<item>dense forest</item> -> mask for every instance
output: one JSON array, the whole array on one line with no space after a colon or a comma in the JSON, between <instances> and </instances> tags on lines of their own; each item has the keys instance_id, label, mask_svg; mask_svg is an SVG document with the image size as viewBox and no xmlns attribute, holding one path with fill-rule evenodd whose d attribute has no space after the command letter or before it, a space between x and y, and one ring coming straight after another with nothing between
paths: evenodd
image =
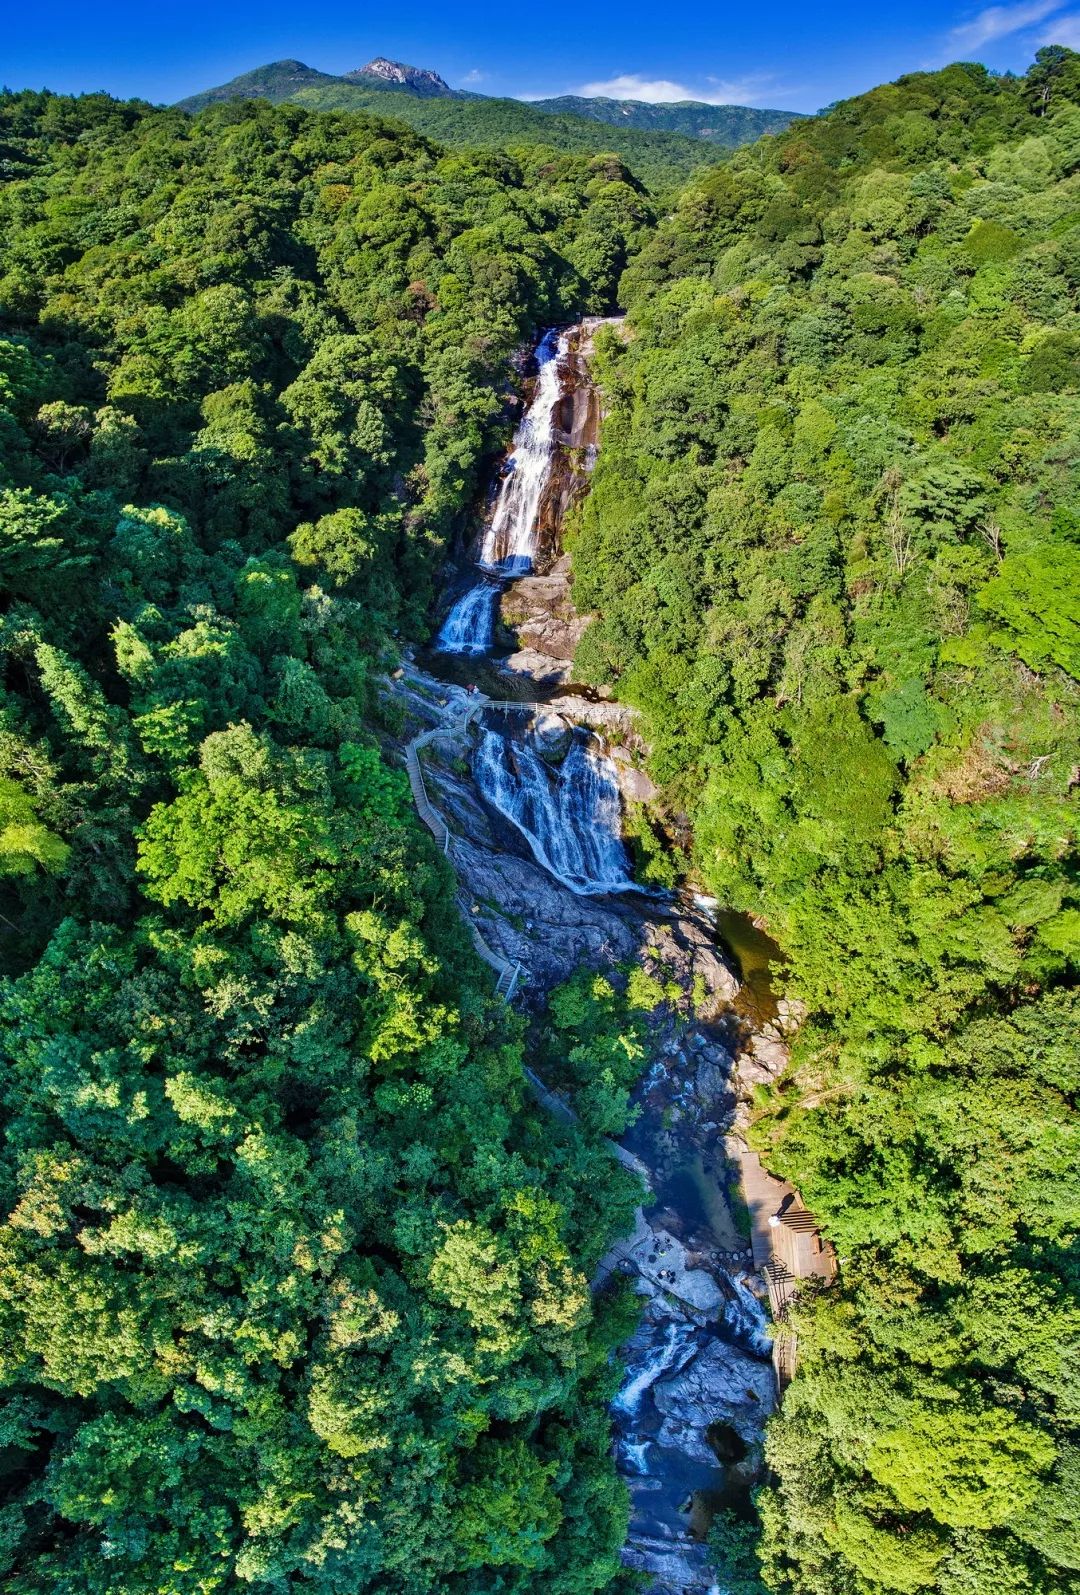
<instances>
[{"instance_id":1,"label":"dense forest","mask_svg":"<svg viewBox=\"0 0 1080 1595\"><path fill-rule=\"evenodd\" d=\"M509 149L548 145L553 150L580 154L614 152L653 194L670 194L697 170L715 165L722 157L716 145L682 133L599 121L561 109L546 111L510 98L423 98L404 93L337 82L299 88L292 97L298 103L315 109L370 112L399 121L450 147Z\"/></svg>"},{"instance_id":2,"label":"dense forest","mask_svg":"<svg viewBox=\"0 0 1080 1595\"><path fill-rule=\"evenodd\" d=\"M788 112L687 101L672 104L569 95L526 102L452 89L435 73L387 62L398 76L387 77L363 68L336 77L290 59L270 63L177 102L180 109L196 112L221 102L252 97L266 98L276 103L291 99L321 108L364 110L397 118L446 143L501 147L516 142L549 142L561 150L613 149L632 163L638 175L660 185L717 159L716 153L688 148L685 139L699 140L730 149L766 134L779 132L799 117ZM615 133L584 125L590 122L611 125ZM635 131L678 137L638 138ZM540 116L557 119L546 128Z\"/></svg>"},{"instance_id":3,"label":"dense forest","mask_svg":"<svg viewBox=\"0 0 1080 1595\"><path fill-rule=\"evenodd\" d=\"M577 605L598 615L578 651L579 673L643 709L670 818L692 820L695 869L721 901L761 916L785 953L783 984L810 1009L787 1075L757 1100L753 1133L769 1164L797 1184L840 1250L842 1283L797 1307L801 1369L768 1440L774 1483L760 1494L762 1544L727 1523L722 1549L738 1553L738 1589L805 1595L931 1590L957 1595L1055 1594L1080 1589L1080 1136L1078 804L1080 770L1080 56L1051 47L1022 80L963 65L901 79L750 149L688 188L626 273L627 339L606 338L602 375L611 406L593 492L580 514L573 547Z\"/></svg>"},{"instance_id":4,"label":"dense forest","mask_svg":"<svg viewBox=\"0 0 1080 1595\"><path fill-rule=\"evenodd\" d=\"M751 142L765 134L781 132L794 121L802 119L802 114L740 105L718 105L692 100L669 102L644 102L638 100L569 94L530 102L533 107L550 114L567 114L613 125L654 131L664 131L707 141L726 149Z\"/></svg>"},{"instance_id":5,"label":"dense forest","mask_svg":"<svg viewBox=\"0 0 1080 1595\"><path fill-rule=\"evenodd\" d=\"M605 1409L627 1313L616 1297L594 1317L585 1280L605 1242L596 1196L625 1226L634 1186L585 1133L556 1133L525 1097L519 1024L495 1001L458 918L449 868L415 820L404 776L380 757L376 687L393 633L421 630L445 544L472 499L479 464L502 436L511 357L537 326L606 307L649 213L639 185L613 158L456 156L375 120L251 102L192 117L143 105L25 93L0 97L0 507L4 674L0 719L0 1186L0 1375L4 1388L0 1549L5 1590L195 1595L226 1588L510 1592L542 1587L568 1595L617 1587L627 1501L611 1464Z\"/></svg>"},{"instance_id":6,"label":"dense forest","mask_svg":"<svg viewBox=\"0 0 1080 1595\"><path fill-rule=\"evenodd\" d=\"M573 526L575 599L594 614L577 670L642 710L670 834L694 839L684 863L722 902L758 915L784 951L779 979L809 1010L786 1075L756 1100L752 1134L770 1166L795 1181L839 1248L841 1280L797 1306L800 1370L771 1429L759 1527L721 1518L715 1538L730 1595L1074 1595L1080 1587L1080 1355L1077 789L1080 785L1080 57L1051 48L1022 80L964 65L904 78L708 167L659 219L648 190L673 174L469 123L456 150L375 115L255 101L218 104L198 116L95 96L0 95L0 1184L0 1378L4 1384L0 1557L11 1594L192 1595L243 1587L347 1595L574 1595L636 1588L618 1562L628 1514L604 1415L634 1306L617 1290L591 1300L587 1282L610 1234L626 1229L636 1190L599 1144L626 1105L623 1076L575 1130L544 1121L523 1090L523 1023L495 1002L458 916L451 871L415 820L377 687L400 641L426 633L437 574L506 428L514 356L539 327L626 306L624 335L601 334L597 364L609 407L594 489ZM568 1051L581 1083L638 1048L625 1000L571 983L555 1001L547 1059Z\"/></svg>"}]
</instances>

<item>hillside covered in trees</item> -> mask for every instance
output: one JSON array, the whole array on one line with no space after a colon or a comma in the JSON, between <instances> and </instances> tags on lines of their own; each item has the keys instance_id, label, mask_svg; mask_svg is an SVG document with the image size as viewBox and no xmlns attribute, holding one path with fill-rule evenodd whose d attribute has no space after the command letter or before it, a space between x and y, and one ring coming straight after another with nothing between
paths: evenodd
<instances>
[{"instance_id":1,"label":"hillside covered in trees","mask_svg":"<svg viewBox=\"0 0 1080 1595\"><path fill-rule=\"evenodd\" d=\"M623 278L629 340L607 339L602 377L612 407L593 491L580 516L573 547L577 606L598 613L578 652L579 673L643 709L671 815L689 814L699 875L721 901L762 916L785 952L785 986L810 1006L789 1074L758 1101L754 1133L771 1166L794 1181L839 1248L842 1283L799 1307L800 1370L769 1440L776 1485L761 1494L763 1573L742 1531L724 1530L740 1553L741 1589L817 1595L888 1591L1055 1595L1080 1588L1080 1263L1077 792L1080 785L1080 56L1053 48L1020 80L962 65L902 79L749 150L689 187Z\"/></svg>"},{"instance_id":2,"label":"hillside covered in trees","mask_svg":"<svg viewBox=\"0 0 1080 1595\"><path fill-rule=\"evenodd\" d=\"M272 62L179 101L178 108L196 113L215 103L258 96L278 103L291 99L324 109L363 110L394 117L447 144L498 147L517 142L547 142L561 150L602 152L610 148L633 163L640 177L660 186L718 159L716 153L687 147L687 140L699 140L727 149L782 130L798 118L797 113L690 101L659 103L573 95L527 101L492 97L450 87L437 73L378 58L364 67L339 75L322 72L293 59ZM610 125L619 131L607 134L587 123ZM540 117L553 118L547 127Z\"/></svg>"},{"instance_id":3,"label":"hillside covered in trees","mask_svg":"<svg viewBox=\"0 0 1080 1595\"><path fill-rule=\"evenodd\" d=\"M529 102L537 109L550 114L568 114L618 126L669 132L704 140L728 149L752 142L765 134L781 132L794 121L802 119L802 114L740 105L714 105L700 101L648 102L599 96L561 95Z\"/></svg>"},{"instance_id":4,"label":"hillside covered in trees","mask_svg":"<svg viewBox=\"0 0 1080 1595\"><path fill-rule=\"evenodd\" d=\"M617 1300L595 1319L585 1280L605 1242L596 1197L625 1226L633 1185L592 1142L544 1123L524 1095L519 1026L493 998L458 916L449 868L415 820L404 775L380 758L375 687L391 632L423 628L433 572L502 428L510 358L537 325L605 308L649 210L636 183L613 160L449 154L377 121L250 102L191 117L101 98L0 97L0 505L4 675L0 720L0 1204L0 1376L4 1389L0 1554L5 1589L184 1595L239 1588L339 1591L587 1591L617 1587L627 1507L608 1452L609 1353L627 1327Z\"/></svg>"},{"instance_id":5,"label":"hillside covered in trees","mask_svg":"<svg viewBox=\"0 0 1080 1595\"><path fill-rule=\"evenodd\" d=\"M1074 1595L1080 1583L1077 790L1080 785L1080 220L1080 57L1051 49L1019 80L964 65L901 79L709 167L659 220L648 192L679 168L634 161L501 125L496 101L443 145L375 114L245 100L189 115L96 96L0 95L0 1184L0 1379L4 1387L0 1559L12 1594L197 1595L242 1588L338 1595L630 1595L618 1558L628 1514L604 1415L633 1307L587 1285L610 1234L626 1230L636 1191L590 1134L542 1121L524 1096L521 1022L494 1003L457 911L451 871L414 819L403 775L384 760L378 678L430 623L434 577L505 432L513 356L542 327L627 306L627 340L600 334L599 370L609 408L594 488L573 530L575 599L594 614L577 670L642 709L671 834L695 838L686 863L720 900L761 917L784 951L783 983L809 1007L789 1074L757 1101L753 1134L769 1165L796 1183L838 1247L840 1282L799 1306L800 1371L771 1430L762 1529L722 1516L715 1539L731 1595Z\"/></svg>"},{"instance_id":6,"label":"hillside covered in trees","mask_svg":"<svg viewBox=\"0 0 1080 1595\"><path fill-rule=\"evenodd\" d=\"M612 151L654 193L669 193L699 169L715 165L721 156L715 144L679 133L630 125L613 125L576 114L540 110L527 103L507 98L421 98L407 93L346 83L300 87L292 97L298 103L315 109L370 112L397 120L450 147L508 149L542 145L561 152L596 155Z\"/></svg>"}]
</instances>

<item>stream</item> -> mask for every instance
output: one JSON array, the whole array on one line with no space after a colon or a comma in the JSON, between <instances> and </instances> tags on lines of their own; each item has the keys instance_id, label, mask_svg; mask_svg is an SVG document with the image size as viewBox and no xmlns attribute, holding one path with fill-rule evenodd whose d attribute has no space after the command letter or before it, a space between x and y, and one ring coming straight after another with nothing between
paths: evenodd
<instances>
[{"instance_id":1,"label":"stream","mask_svg":"<svg viewBox=\"0 0 1080 1595\"><path fill-rule=\"evenodd\" d=\"M622 1145L645 1165L652 1189L633 1229L601 1264L601 1274L628 1273L644 1303L639 1327L620 1353L626 1374L611 1407L616 1463L630 1493L632 1512L623 1562L650 1576L654 1595L724 1593L707 1563L703 1536L720 1505L744 1512L761 1469L761 1438L776 1396L767 1323L737 1194L728 1139L735 1118L734 1061L746 1038L747 1016L736 1011L740 986L717 939L715 917L699 900L644 891L635 884L622 833L623 802L649 790L630 710L568 686L573 642L580 633L558 537L563 512L584 491L597 444L599 402L586 367L597 320L546 333L535 350L531 392L468 568L453 585L433 649L418 663L410 659L393 685L412 719L447 731L446 748L426 767L431 799L451 831L446 845L461 884L463 908L488 946L526 972L529 1003L580 966L633 959L706 996L696 1012L656 1020L646 1070L634 1096L638 1114ZM508 658L498 641L507 605L524 613L534 641ZM467 759L450 734L474 703L477 707ZM520 708L475 699L477 678L490 699L528 699Z\"/></svg>"}]
</instances>

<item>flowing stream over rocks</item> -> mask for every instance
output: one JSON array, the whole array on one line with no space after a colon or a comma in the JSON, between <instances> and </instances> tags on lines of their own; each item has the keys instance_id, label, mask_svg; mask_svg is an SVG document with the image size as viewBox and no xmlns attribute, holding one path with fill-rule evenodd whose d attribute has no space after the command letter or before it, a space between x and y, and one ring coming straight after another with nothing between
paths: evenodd
<instances>
[{"instance_id":1,"label":"flowing stream over rocks","mask_svg":"<svg viewBox=\"0 0 1080 1595\"><path fill-rule=\"evenodd\" d=\"M485 729L473 757L473 776L484 798L522 833L537 861L572 891L586 895L612 894L635 889L621 835L621 802L616 768L590 731L576 726L572 731L569 751L555 769L545 762L528 731L515 739L498 730Z\"/></svg>"},{"instance_id":2,"label":"flowing stream over rocks","mask_svg":"<svg viewBox=\"0 0 1080 1595\"><path fill-rule=\"evenodd\" d=\"M736 1057L759 1044L733 1006L740 986L718 944L711 906L691 897L647 892L635 885L622 835L622 800L652 796L631 710L564 689L584 622L572 609L568 566L558 545L562 513L586 488L597 442L600 404L586 367L597 320L545 335L535 352L536 379L481 536L470 583L450 605L423 669L411 658L391 685L411 723L431 729L423 780L447 828L446 847L461 884L462 907L489 950L526 971L525 1000L530 1006L578 967L634 960L678 984L686 1000L657 1010L647 1070L634 1096L638 1116L622 1143L647 1171L651 1191L631 1233L604 1258L594 1286L618 1271L631 1275L645 1303L639 1327L621 1352L626 1377L611 1407L617 1464L631 1494L632 1514L623 1561L651 1576L655 1594L724 1592L708 1566L703 1540L713 1513L722 1505L742 1510L761 1469L761 1432L777 1397L760 1279L754 1273L751 1244L742 1225L729 1133L739 1126ZM499 625L516 630L517 650L498 658ZM474 679L463 684L464 660Z\"/></svg>"}]
</instances>

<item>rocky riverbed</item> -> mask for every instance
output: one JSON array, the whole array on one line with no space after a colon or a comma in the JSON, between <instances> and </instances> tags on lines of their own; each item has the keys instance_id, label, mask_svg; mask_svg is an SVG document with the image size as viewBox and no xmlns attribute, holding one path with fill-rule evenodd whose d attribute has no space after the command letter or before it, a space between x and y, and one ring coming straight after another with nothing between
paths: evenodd
<instances>
[{"instance_id":1,"label":"rocky riverbed","mask_svg":"<svg viewBox=\"0 0 1080 1595\"><path fill-rule=\"evenodd\" d=\"M639 1116L622 1141L648 1171L651 1195L638 1213L634 1232L613 1247L594 1284L616 1271L631 1275L644 1303L639 1329L622 1350L626 1379L612 1410L617 1461L631 1494L632 1514L625 1561L653 1577L656 1595L713 1588L703 1538L718 1506L745 1507L751 1485L760 1474L762 1432L776 1397L767 1324L739 1192L732 1138L746 1110L739 1097L785 1054L782 1014L756 1032L738 1012L739 978L719 943L708 905L687 896L652 896L639 891L599 896L574 891L539 864L522 832L486 800L474 774L473 748L489 722L511 736L538 735L555 761L584 721L620 737L632 762L634 729L624 708L563 695L534 715L480 710L463 736L459 726L476 699L464 689L431 677L410 664L392 687L408 710L410 730L444 725L448 733L429 746L425 769L428 792L452 832L448 850L462 887L462 903L492 950L525 970L521 1001L539 1011L549 990L581 967L637 962L680 987L682 1002L660 1007L652 1019L647 1065L634 1098Z\"/></svg>"},{"instance_id":2,"label":"rocky riverbed","mask_svg":"<svg viewBox=\"0 0 1080 1595\"><path fill-rule=\"evenodd\" d=\"M647 753L631 709L572 687L571 660L588 620L574 610L569 564L561 549L562 516L586 488L598 437L600 403L586 366L596 321L541 340L535 385L474 551L473 574L451 581L436 652L408 660L389 686L404 714L407 736L441 728L423 747L426 792L448 828L447 851L459 879L461 904L497 965L521 966L520 1000L538 1012L549 990L583 966L642 965L681 993L653 1014L646 1067L634 1099L637 1116L622 1145L646 1172L649 1187L633 1229L604 1259L593 1285L600 1290L616 1271L631 1275L644 1303L639 1327L621 1351L625 1377L612 1409L616 1460L631 1494L632 1514L624 1561L651 1577L654 1595L717 1590L703 1544L712 1515L724 1504L743 1509L760 1470L762 1434L776 1391L763 1297L736 1177L737 1131L747 1112L739 1094L784 1065L786 1016L776 1013L760 969L750 1006L742 1002L735 964L718 939L713 906L692 895L645 891L634 882L621 835L621 808L657 795L644 768ZM484 703L489 699L534 700L524 707Z\"/></svg>"}]
</instances>

